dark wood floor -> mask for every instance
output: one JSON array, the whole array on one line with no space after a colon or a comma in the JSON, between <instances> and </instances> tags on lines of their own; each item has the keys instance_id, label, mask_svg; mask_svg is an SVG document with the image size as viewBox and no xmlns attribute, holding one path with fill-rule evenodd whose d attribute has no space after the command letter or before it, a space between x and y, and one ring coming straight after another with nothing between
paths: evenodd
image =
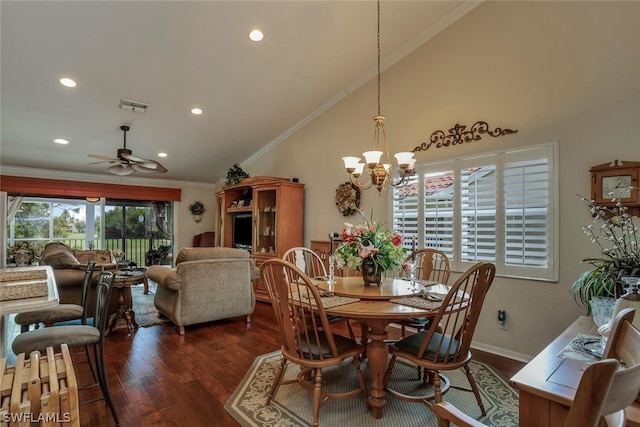
<instances>
[{"instance_id":1,"label":"dark wood floor","mask_svg":"<svg viewBox=\"0 0 640 427\"><path fill-rule=\"evenodd\" d=\"M180 336L172 325L167 323L139 329L133 337L127 336L125 330L117 330L107 337L107 361L110 386L122 427L153 426L236 426L240 425L224 410L224 405L249 368L256 356L277 350L279 346L279 340L270 305L258 302L249 329L243 317L187 328L186 335ZM104 402L100 401L80 407L81 426L112 426L112 418ZM488 362L508 379L522 367L523 363L474 350L475 359ZM75 368L81 384L88 384L90 376L88 365L79 363ZM98 391L80 391L80 401ZM389 328L391 338L397 337L397 330Z\"/></svg>"}]
</instances>

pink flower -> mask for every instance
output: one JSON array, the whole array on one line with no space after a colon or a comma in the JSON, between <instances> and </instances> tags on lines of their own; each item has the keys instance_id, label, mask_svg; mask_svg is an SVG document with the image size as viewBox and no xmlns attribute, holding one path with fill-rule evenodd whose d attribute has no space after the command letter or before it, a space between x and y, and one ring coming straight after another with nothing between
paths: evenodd
<instances>
[{"instance_id":1,"label":"pink flower","mask_svg":"<svg viewBox=\"0 0 640 427\"><path fill-rule=\"evenodd\" d=\"M396 233L393 233L395 234L391 237L391 241L394 246L399 246L402 244L403 240L403 236L400 235Z\"/></svg>"}]
</instances>

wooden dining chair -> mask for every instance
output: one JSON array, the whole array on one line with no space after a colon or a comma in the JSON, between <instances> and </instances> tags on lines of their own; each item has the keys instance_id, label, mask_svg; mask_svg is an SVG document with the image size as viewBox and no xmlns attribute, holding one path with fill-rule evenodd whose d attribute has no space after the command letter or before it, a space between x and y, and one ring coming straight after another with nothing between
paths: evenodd
<instances>
[{"instance_id":1,"label":"wooden dining chair","mask_svg":"<svg viewBox=\"0 0 640 427\"><path fill-rule=\"evenodd\" d=\"M602 359L614 358L622 362L628 367L640 365L640 332L634 325L634 320L636 313L634 308L625 308L616 315L611 324L611 328L603 354ZM605 409L603 413L607 414L605 418L608 427L624 427L626 424L626 413L622 410L615 411L606 404ZM610 393L620 393L624 391L618 388L612 389ZM637 389L635 400L640 401L640 388ZM616 400L616 396L611 396L611 400Z\"/></svg>"},{"instance_id":2,"label":"wooden dining chair","mask_svg":"<svg viewBox=\"0 0 640 427\"><path fill-rule=\"evenodd\" d=\"M411 260L415 261L416 271L416 279L423 280L430 280L447 285L451 270L450 261L448 257L443 251L433 248L423 248L415 251L408 255L405 259L405 263ZM403 319L397 322L401 327L401 336L406 338L406 328L409 327L413 328L418 332L428 327L429 323L429 319L424 317L412 318Z\"/></svg>"},{"instance_id":3,"label":"wooden dining chair","mask_svg":"<svg viewBox=\"0 0 640 427\"><path fill-rule=\"evenodd\" d=\"M365 402L368 406L368 394L363 375L360 368L359 356L363 347L352 339L332 333L319 293L307 275L293 264L281 259L273 258L263 263L261 267L261 277L266 285L282 340L281 352L283 358L277 369L266 403L268 406L280 385L296 382L313 394L313 413L312 426L318 426L320 407L330 399L347 399L363 393ZM359 385L357 389L341 392L323 392L323 369L337 366L351 357ZM295 380L281 381L288 362L300 365L300 370Z\"/></svg>"},{"instance_id":4,"label":"wooden dining chair","mask_svg":"<svg viewBox=\"0 0 640 427\"><path fill-rule=\"evenodd\" d=\"M294 247L285 251L282 258L287 261L296 266L308 276L312 278L324 278L328 276L324 263L318 254L309 248L303 247ZM338 323L345 322L350 337L355 340L356 336L350 320L337 316L328 315L329 323Z\"/></svg>"},{"instance_id":5,"label":"wooden dining chair","mask_svg":"<svg viewBox=\"0 0 640 427\"><path fill-rule=\"evenodd\" d=\"M301 270L311 278L326 277L327 273L324 263L318 254L309 248L303 247L293 247L284 252L282 258L285 260L293 264Z\"/></svg>"},{"instance_id":6,"label":"wooden dining chair","mask_svg":"<svg viewBox=\"0 0 640 427\"><path fill-rule=\"evenodd\" d=\"M601 427L601 418L605 419L607 427L622 427L626 425L625 409L634 401L640 390L640 361L638 357L640 346L640 333L633 325L634 309L627 309L619 313L613 323L612 332L608 339L602 360L592 364L586 368L580 380L573 400L564 423L564 427ZM461 427L484 427L485 425L464 413L448 402L439 402L429 408L438 416L439 427L449 427L451 423ZM624 361L626 368L619 369L620 360Z\"/></svg>"},{"instance_id":7,"label":"wooden dining chair","mask_svg":"<svg viewBox=\"0 0 640 427\"><path fill-rule=\"evenodd\" d=\"M451 286L429 328L389 345L391 356L384 378L384 384L389 394L402 400L427 403L433 400L441 402L442 396L450 387L473 392L483 415L487 415L469 365L472 355L470 349L472 339L484 300L495 275L495 265L487 262L479 262L470 268ZM414 396L402 393L389 387L390 380L397 357L405 359L429 372L434 389L434 395ZM464 368L471 389L451 385L446 377L440 375L441 371L455 370L459 368Z\"/></svg>"}]
</instances>

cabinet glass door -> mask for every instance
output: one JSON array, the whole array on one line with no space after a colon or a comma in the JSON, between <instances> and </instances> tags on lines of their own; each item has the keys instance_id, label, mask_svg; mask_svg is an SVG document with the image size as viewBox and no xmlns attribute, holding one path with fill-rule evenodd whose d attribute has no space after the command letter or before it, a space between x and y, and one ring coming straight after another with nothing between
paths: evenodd
<instances>
[{"instance_id":1,"label":"cabinet glass door","mask_svg":"<svg viewBox=\"0 0 640 427\"><path fill-rule=\"evenodd\" d=\"M256 233L254 247L255 253L276 253L276 217L277 213L276 206L276 189L257 190L256 216L257 214Z\"/></svg>"}]
</instances>

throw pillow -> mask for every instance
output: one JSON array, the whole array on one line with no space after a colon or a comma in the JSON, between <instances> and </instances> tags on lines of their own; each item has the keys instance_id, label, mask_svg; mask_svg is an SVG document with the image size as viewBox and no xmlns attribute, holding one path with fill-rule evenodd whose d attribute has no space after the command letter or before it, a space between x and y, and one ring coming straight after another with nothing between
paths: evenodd
<instances>
[{"instance_id":1,"label":"throw pillow","mask_svg":"<svg viewBox=\"0 0 640 427\"><path fill-rule=\"evenodd\" d=\"M44 254L42 260L45 264L50 266L55 269L66 268L72 268L80 264L78 260L74 255L67 251L63 250L56 250L52 251L49 251Z\"/></svg>"},{"instance_id":2,"label":"throw pillow","mask_svg":"<svg viewBox=\"0 0 640 427\"><path fill-rule=\"evenodd\" d=\"M97 264L109 264L114 262L112 259L111 252L108 250L76 250L75 255L79 262L86 264L91 261L95 262Z\"/></svg>"}]
</instances>

